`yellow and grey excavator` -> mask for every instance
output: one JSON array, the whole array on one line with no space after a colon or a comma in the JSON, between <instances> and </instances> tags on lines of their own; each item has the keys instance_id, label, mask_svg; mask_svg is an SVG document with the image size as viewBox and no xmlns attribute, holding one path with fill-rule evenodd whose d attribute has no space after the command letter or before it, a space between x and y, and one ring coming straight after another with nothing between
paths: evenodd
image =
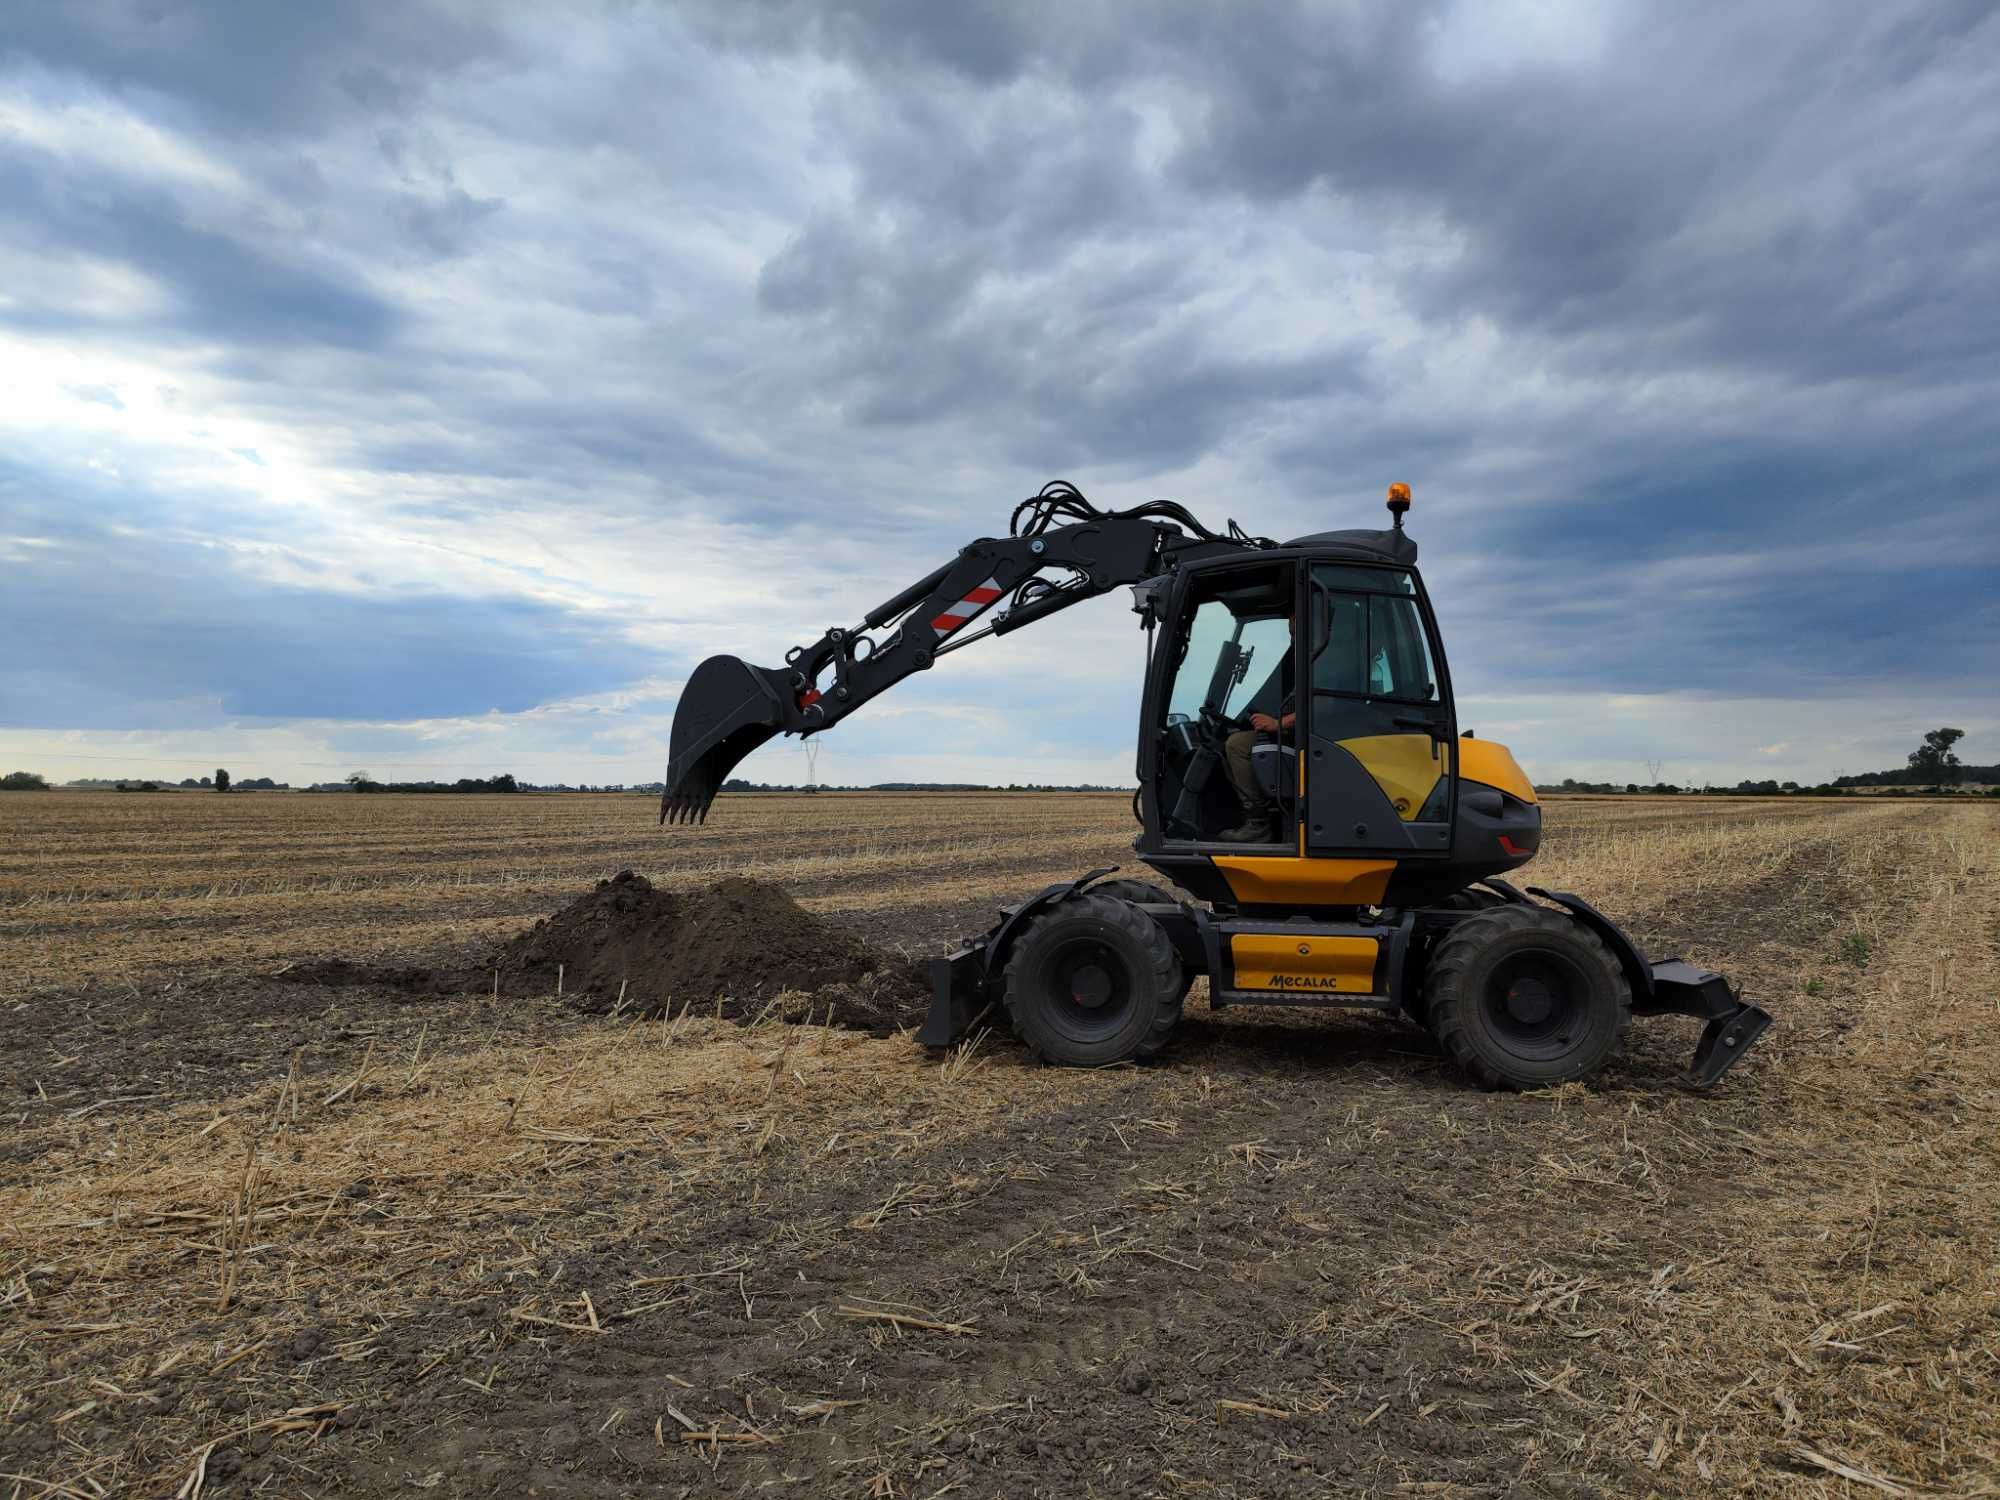
<instances>
[{"instance_id":1,"label":"yellow and grey excavator","mask_svg":"<svg viewBox=\"0 0 2000 1500\"><path fill-rule=\"evenodd\" d=\"M1631 1015L1688 1014L1707 1021L1689 1073L1698 1085L1713 1084L1769 1027L1769 1015L1741 1001L1724 978L1675 959L1650 961L1616 925L1579 896L1505 881L1538 851L1542 820L1534 789L1505 747L1458 729L1442 641L1405 524L1409 488L1389 488L1390 529L1327 531L1285 542L1206 527L1172 501L1106 512L1059 481L1015 507L1006 538L982 538L869 613L858 628L834 628L772 669L712 656L692 673L676 709L661 821L702 821L733 767L775 734L819 734L889 687L975 640L1004 635L1120 586L1129 586L1148 644L1138 741L1135 853L1192 899L1100 869L1042 890L931 966L936 994L919 1041L948 1047L997 1008L1029 1048L1049 1062L1096 1067L1151 1055L1169 1044L1193 979L1207 977L1210 1005L1349 1005L1400 1014L1426 1027L1469 1076L1488 1087L1536 1088L1591 1075L1617 1050Z\"/></svg>"}]
</instances>

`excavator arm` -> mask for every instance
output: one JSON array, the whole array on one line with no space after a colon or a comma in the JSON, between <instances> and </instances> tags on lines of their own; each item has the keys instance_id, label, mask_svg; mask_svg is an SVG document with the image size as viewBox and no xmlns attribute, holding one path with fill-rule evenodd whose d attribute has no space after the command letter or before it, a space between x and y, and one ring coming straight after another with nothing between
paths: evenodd
<instances>
[{"instance_id":1,"label":"excavator arm","mask_svg":"<svg viewBox=\"0 0 2000 1500\"><path fill-rule=\"evenodd\" d=\"M1112 589L1157 577L1194 558L1273 545L1231 526L1227 534L1210 533L1179 505L1160 501L1119 512L1097 511L1072 487L1058 482L1015 509L1011 536L974 540L954 558L873 609L856 628L834 627L812 644L791 649L782 668L759 667L727 655L705 659L692 673L676 708L660 820L703 821L722 783L745 757L778 733L808 735L824 730L947 652L989 635L1006 634ZM987 628L962 635L966 627L1003 599L1009 606Z\"/></svg>"}]
</instances>

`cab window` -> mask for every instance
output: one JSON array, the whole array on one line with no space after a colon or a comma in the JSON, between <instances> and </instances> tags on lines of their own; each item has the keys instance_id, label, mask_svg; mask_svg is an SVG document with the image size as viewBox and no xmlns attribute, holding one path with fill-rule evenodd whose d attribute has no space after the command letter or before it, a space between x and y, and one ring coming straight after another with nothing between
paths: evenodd
<instances>
[{"instance_id":1,"label":"cab window","mask_svg":"<svg viewBox=\"0 0 2000 1500\"><path fill-rule=\"evenodd\" d=\"M1412 594L1409 575L1398 570L1322 565L1313 570L1312 629L1312 680L1315 693L1433 703L1439 700L1439 688L1418 603Z\"/></svg>"},{"instance_id":2,"label":"cab window","mask_svg":"<svg viewBox=\"0 0 2000 1500\"><path fill-rule=\"evenodd\" d=\"M1289 579L1273 574L1246 581L1238 574L1226 578L1226 595L1195 603L1171 685L1168 708L1171 715L1194 718L1205 710L1232 720L1256 708L1274 713L1286 656L1291 648L1291 628L1285 613L1290 599Z\"/></svg>"},{"instance_id":3,"label":"cab window","mask_svg":"<svg viewBox=\"0 0 2000 1500\"><path fill-rule=\"evenodd\" d=\"M1377 595L1369 597L1369 691L1374 694L1414 702L1437 702L1438 688L1420 615L1415 599Z\"/></svg>"}]
</instances>

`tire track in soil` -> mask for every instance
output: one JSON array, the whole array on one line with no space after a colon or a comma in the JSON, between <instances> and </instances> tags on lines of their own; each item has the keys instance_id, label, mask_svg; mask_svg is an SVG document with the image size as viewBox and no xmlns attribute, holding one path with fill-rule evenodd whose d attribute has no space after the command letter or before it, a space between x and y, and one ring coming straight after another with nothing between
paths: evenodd
<instances>
[{"instance_id":1,"label":"tire track in soil","mask_svg":"<svg viewBox=\"0 0 2000 1500\"><path fill-rule=\"evenodd\" d=\"M884 1472L900 1493L1033 1494L1175 1493L1169 1473L1201 1477L1214 1495L1357 1493L1412 1478L1467 1494L1599 1494L1644 1487L1628 1449L1592 1429L1597 1409L1622 1392L1624 1349L1583 1343L1557 1318L1506 1329L1505 1350L1426 1320L1419 1291L1383 1271L1429 1254L1463 1277L1505 1256L1531 1256L1563 1276L1619 1275L1681 1245L1692 1215L1713 1225L1746 1190L1734 1153L1646 1138L1658 1181L1652 1223L1605 1225L1614 1198L1591 1185L1533 1182L1552 1135L1549 1100L1473 1094L1425 1060L1412 1033L1361 1018L1298 1030L1198 1016L1164 1066L1103 1076L1102 1087L1060 1115L1015 1122L993 1136L833 1172L805 1157L664 1211L655 1244L618 1247L620 1263L708 1269L750 1253L744 1287L717 1277L631 1353L607 1339L521 1350L502 1380L538 1396L455 1418L448 1441L394 1433L368 1470L386 1486L476 1450L588 1492L680 1478L704 1491L747 1493L802 1475L838 1476L826 1488L857 1495ZM1803 949L1828 932L1820 839L1726 897L1758 943ZM580 1435L632 1399L655 1414L667 1399L701 1422L740 1416L783 1438L779 1449L725 1448L712 1475L688 1444L661 1454L650 1433ZM1676 1114L1682 1093L1624 1070L1565 1108L1590 1138L1623 1128L1633 1110ZM980 1330L966 1339L840 1319L839 1304L907 1304ZM1695 1103L1694 1126L1737 1126L1760 1108L1749 1063L1715 1097ZM1294 1414L1216 1421L1216 1399L1249 1400ZM1672 905L1634 924L1665 935L1695 919ZM825 1399L859 1402L810 1423L785 1410ZM1559 1377L1554 1395L1520 1373ZM857 1229L899 1192L902 1205Z\"/></svg>"},{"instance_id":2,"label":"tire track in soil","mask_svg":"<svg viewBox=\"0 0 2000 1500\"><path fill-rule=\"evenodd\" d=\"M353 1372L382 1399L353 1439L337 1434L323 1457L386 1491L442 1471L448 1495L510 1491L525 1472L576 1493L620 1493L639 1483L749 1492L765 1480L817 1471L851 1494L885 1470L904 1494L962 1482L972 1494L1173 1492L1162 1470L1216 1478L1214 1493L1313 1493L1447 1471L1466 1493L1539 1493L1621 1492L1630 1454L1588 1451L1558 1470L1550 1442L1592 1444L1587 1414L1527 1385L1517 1368L1559 1373L1578 1351L1558 1330L1512 1330L1506 1363L1402 1307L1382 1268L1419 1246L1466 1270L1510 1244L1571 1270L1591 1268L1607 1200L1587 1194L1525 1214L1520 1180L1493 1180L1547 1149L1549 1103L1466 1093L1410 1031L1359 1018L1324 1024L1198 1013L1166 1066L1102 1076L1079 1106L988 1137L846 1168L782 1158L695 1198L657 1203L647 1243L611 1243L567 1268L561 1285L615 1286L635 1271L710 1267L754 1245L751 1319L726 1280L608 1338L506 1348L499 1389L535 1387L535 1400L462 1395L469 1412L409 1387L411 1361ZM774 1452L725 1450L712 1476L689 1449L597 1427L621 1407L656 1416L668 1399L704 1421L735 1411L741 1394L785 1444ZM1728 897L1735 911L1765 912L1775 945L1826 931L1824 911L1806 907L1812 856L1805 849ZM897 1341L830 1315L838 1301L871 1295L913 1302L984 1330L963 1342L915 1332ZM1676 1171L1673 1203L1713 1221L1740 1186L1724 1162L1686 1158L1661 1142L1655 1160ZM1569 1116L1602 1121L1679 1100L1671 1086L1615 1072L1603 1093L1569 1105ZM1323 1409L1218 1428L1209 1404L1219 1394ZM509 1332L492 1297L467 1308L422 1313L440 1334ZM862 1399L815 1426L784 1414L780 1395ZM1752 1121L1757 1100L1748 1089L1695 1106L1719 1120ZM639 1192L608 1170L574 1185L584 1212L599 1192ZM916 1195L872 1230L848 1228L902 1186ZM1669 909L1633 920L1639 931L1670 931L1690 915ZM1615 1389L1615 1364L1577 1378ZM1135 1123L1144 1117L1179 1121L1176 1137ZM665 1370L692 1381L695 1395L661 1382ZM1639 1234L1647 1254L1676 1241ZM1124 1463L1143 1442L1149 1466Z\"/></svg>"}]
</instances>

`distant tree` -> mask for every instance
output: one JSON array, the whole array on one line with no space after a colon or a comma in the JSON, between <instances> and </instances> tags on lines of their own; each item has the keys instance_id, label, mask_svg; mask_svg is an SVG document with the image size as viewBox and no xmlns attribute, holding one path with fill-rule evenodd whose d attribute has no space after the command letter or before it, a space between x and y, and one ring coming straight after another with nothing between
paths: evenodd
<instances>
[{"instance_id":1,"label":"distant tree","mask_svg":"<svg viewBox=\"0 0 2000 1500\"><path fill-rule=\"evenodd\" d=\"M225 793L230 790L230 776L226 769L218 768L214 775L214 790Z\"/></svg>"},{"instance_id":2,"label":"distant tree","mask_svg":"<svg viewBox=\"0 0 2000 1500\"><path fill-rule=\"evenodd\" d=\"M198 785L202 788L211 788L213 784L210 777L204 776L199 779Z\"/></svg>"},{"instance_id":3,"label":"distant tree","mask_svg":"<svg viewBox=\"0 0 2000 1500\"><path fill-rule=\"evenodd\" d=\"M1626 794L1637 794L1639 790L1638 786L1633 783L1628 783L1625 788Z\"/></svg>"},{"instance_id":4,"label":"distant tree","mask_svg":"<svg viewBox=\"0 0 2000 1500\"><path fill-rule=\"evenodd\" d=\"M1934 787L1958 782L1962 766L1951 747L1965 735L1961 729L1945 727L1926 733L1922 747L1910 753L1908 763L1920 782Z\"/></svg>"},{"instance_id":5,"label":"distant tree","mask_svg":"<svg viewBox=\"0 0 2000 1500\"><path fill-rule=\"evenodd\" d=\"M24 791L35 790L44 791L49 789L46 779L38 773L23 771L14 771L0 778L0 791Z\"/></svg>"}]
</instances>

